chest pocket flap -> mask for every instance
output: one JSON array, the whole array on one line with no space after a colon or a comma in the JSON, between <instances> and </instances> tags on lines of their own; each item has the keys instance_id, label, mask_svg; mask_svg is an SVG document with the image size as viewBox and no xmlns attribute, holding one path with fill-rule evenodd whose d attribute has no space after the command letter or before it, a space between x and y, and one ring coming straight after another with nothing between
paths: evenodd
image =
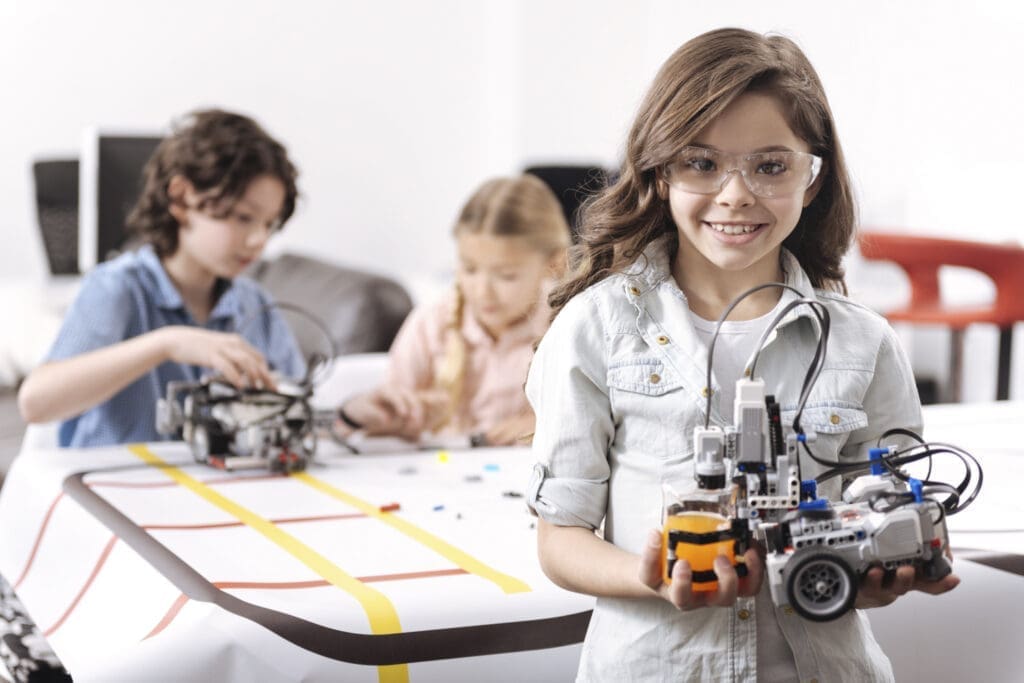
<instances>
[{"instance_id":1,"label":"chest pocket flap","mask_svg":"<svg viewBox=\"0 0 1024 683\"><path fill-rule=\"evenodd\" d=\"M658 396L675 390L681 387L680 383L672 369L665 366L661 360L638 360L609 367L607 381L609 387L614 389L651 396Z\"/></svg>"},{"instance_id":2,"label":"chest pocket flap","mask_svg":"<svg viewBox=\"0 0 1024 683\"><path fill-rule=\"evenodd\" d=\"M801 423L804 429L821 434L835 434L846 433L866 427L868 423L867 416L863 408L850 405L841 406L833 405L819 405L817 406L806 406L801 417ZM796 413L795 409L782 410L782 420L784 425L791 426Z\"/></svg>"}]
</instances>

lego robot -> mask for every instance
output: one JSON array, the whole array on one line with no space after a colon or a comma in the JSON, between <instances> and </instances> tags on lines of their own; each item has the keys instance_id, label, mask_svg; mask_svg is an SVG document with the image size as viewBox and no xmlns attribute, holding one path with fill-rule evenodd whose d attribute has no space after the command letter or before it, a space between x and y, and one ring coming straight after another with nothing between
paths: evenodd
<instances>
[{"instance_id":1,"label":"lego robot","mask_svg":"<svg viewBox=\"0 0 1024 683\"><path fill-rule=\"evenodd\" d=\"M196 381L169 382L165 398L158 401L156 427L158 432L165 435L179 434L190 447L196 461L229 470L253 467L265 467L273 471L289 472L304 470L313 455L317 444L316 417L310 405L312 386L310 382L295 384L280 382L276 390L258 389L239 389L218 376Z\"/></svg>"},{"instance_id":2,"label":"lego robot","mask_svg":"<svg viewBox=\"0 0 1024 683\"><path fill-rule=\"evenodd\" d=\"M801 616L818 622L837 619L853 607L860 578L872 566L880 565L888 571L909 563L919 568L924 578L938 580L950 573L944 507L924 493L922 483L884 467L883 459L897 453L895 448L872 449L871 473L857 478L847 487L842 504L816 498L816 482L800 480L799 451L816 438L810 433L793 433L784 441L778 403L766 395L762 380L740 379L737 386L733 427L698 427L694 432L696 492L681 496L667 488L664 512L664 578L668 583L676 559L685 558L691 563L695 591L717 589L712 563L717 554L726 554L741 576L747 572L741 556L753 539L762 543L767 551L765 570L773 602L779 607L790 606Z\"/></svg>"}]
</instances>

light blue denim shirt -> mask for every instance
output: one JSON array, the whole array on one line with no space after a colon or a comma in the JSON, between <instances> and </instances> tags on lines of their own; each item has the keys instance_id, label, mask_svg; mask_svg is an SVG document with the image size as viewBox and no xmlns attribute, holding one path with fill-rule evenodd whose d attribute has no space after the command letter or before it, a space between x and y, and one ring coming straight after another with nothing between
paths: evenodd
<instances>
[{"instance_id":1,"label":"light blue denim shirt","mask_svg":"<svg viewBox=\"0 0 1024 683\"><path fill-rule=\"evenodd\" d=\"M672 277L665 239L654 242L627 272L610 276L570 300L553 322L537 350L525 389L537 417L533 448L536 461L527 500L540 517L556 525L603 528L605 539L632 553L640 553L650 529L661 527L662 483L693 486L692 432L704 419L707 351L692 325L686 298ZM680 612L667 602L654 599L598 598L584 646L578 680L754 681L758 679L757 633L780 628L802 681L892 681L891 665L873 638L866 617L856 610L833 622L815 623L775 607L762 597L739 599L734 607ZM789 285L826 306L832 319L825 365L811 393L802 418L805 429L816 432L815 455L830 461L867 460L867 452L883 432L895 426L921 431L921 409L911 370L894 332L884 318L838 294L815 290L795 258L785 250L781 260ZM791 426L802 382L815 351L819 325L807 306L797 307L784 319L760 355L756 371L783 407L783 423ZM711 423L723 426L731 421L731 410L711 400ZM812 478L824 468L810 461L801 463L803 479ZM818 492L836 498L841 483L834 479ZM720 381L713 377L712 396ZM771 652L760 656L776 661Z\"/></svg>"},{"instance_id":2,"label":"light blue denim shirt","mask_svg":"<svg viewBox=\"0 0 1024 683\"><path fill-rule=\"evenodd\" d=\"M305 371L305 364L293 335L282 317L271 306L271 299L254 281L241 277L219 283L223 289L207 321L200 326L191 316L153 249L148 245L98 266L84 278L78 296L68 311L46 360L61 360L114 344L168 325L189 325L222 332L236 332L264 354L272 370L292 378L301 377ZM165 440L155 428L155 405L157 399L163 397L168 383L175 380L198 380L208 369L167 361L154 368L106 401L79 415L61 422L57 439L61 447L80 447Z\"/></svg>"}]
</instances>

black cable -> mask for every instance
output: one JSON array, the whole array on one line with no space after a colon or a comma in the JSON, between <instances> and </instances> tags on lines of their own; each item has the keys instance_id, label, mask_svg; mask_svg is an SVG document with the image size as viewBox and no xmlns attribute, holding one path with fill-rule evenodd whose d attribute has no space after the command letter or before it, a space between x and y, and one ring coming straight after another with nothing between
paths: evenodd
<instances>
[{"instance_id":1,"label":"black cable","mask_svg":"<svg viewBox=\"0 0 1024 683\"><path fill-rule=\"evenodd\" d=\"M319 317L297 304L280 301L262 305L259 309L242 320L235 331L240 332L245 329L255 320L257 316L267 311L275 309L290 311L301 315L314 324L326 339L329 347L330 357L326 358L321 354L314 352L307 360L306 376L301 380L303 385L310 386L314 383L314 374L319 380L328 377L330 368L338 354L336 343L327 325Z\"/></svg>"},{"instance_id":2,"label":"black cable","mask_svg":"<svg viewBox=\"0 0 1024 683\"><path fill-rule=\"evenodd\" d=\"M802 298L804 294L792 286L782 283L772 282L755 286L743 292L730 302L718 319L708 349L708 357L706 369L706 381L705 385L706 397L706 412L704 425L707 429L710 425L711 401L712 392L711 383L714 350L721 327L735 307L745 298L758 291L768 288L779 288L792 291Z\"/></svg>"}]
</instances>

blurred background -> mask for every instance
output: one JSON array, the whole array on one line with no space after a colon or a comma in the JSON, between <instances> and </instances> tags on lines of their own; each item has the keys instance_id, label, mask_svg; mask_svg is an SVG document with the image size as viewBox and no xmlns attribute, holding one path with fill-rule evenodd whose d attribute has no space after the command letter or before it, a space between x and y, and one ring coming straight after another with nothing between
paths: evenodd
<instances>
[{"instance_id":1,"label":"blurred background","mask_svg":"<svg viewBox=\"0 0 1024 683\"><path fill-rule=\"evenodd\" d=\"M825 83L856 186L863 225L885 230L997 242L1020 241L1024 219L1013 198L1019 196L1020 157L1024 157L1024 107L1017 90L1024 6L1011 2L869 1L681 2L677 0L486 0L272 1L175 0L172 4L134 1L8 0L0 4L0 83L5 100L0 112L0 224L5 243L0 252L0 304L8 323L1 332L0 364L16 382L18 367L44 351L51 328L35 322L42 310L56 320L73 287L50 273L37 218L32 166L39 160L79 157L84 131L92 127L154 135L165 131L171 119L193 109L216 106L251 114L285 144L300 168L303 197L292 222L269 246L270 255L293 251L398 280L416 301L433 296L450 281L455 253L448 233L459 206L481 179L535 165L582 164L615 169L634 110L661 62L684 41L711 28L730 26L783 33L802 45ZM965 334L963 400L994 398L996 330L980 325ZM854 254L849 262L851 294L875 308L899 305L908 295L907 282L895 267L861 263ZM920 376L946 381L945 331L917 328L901 330ZM942 274L955 300L968 303L993 298L993 285L983 277L955 271ZM1019 360L1012 371L1011 398L1024 396ZM1016 334L1016 359L1024 357L1022 334Z\"/></svg>"}]
</instances>

